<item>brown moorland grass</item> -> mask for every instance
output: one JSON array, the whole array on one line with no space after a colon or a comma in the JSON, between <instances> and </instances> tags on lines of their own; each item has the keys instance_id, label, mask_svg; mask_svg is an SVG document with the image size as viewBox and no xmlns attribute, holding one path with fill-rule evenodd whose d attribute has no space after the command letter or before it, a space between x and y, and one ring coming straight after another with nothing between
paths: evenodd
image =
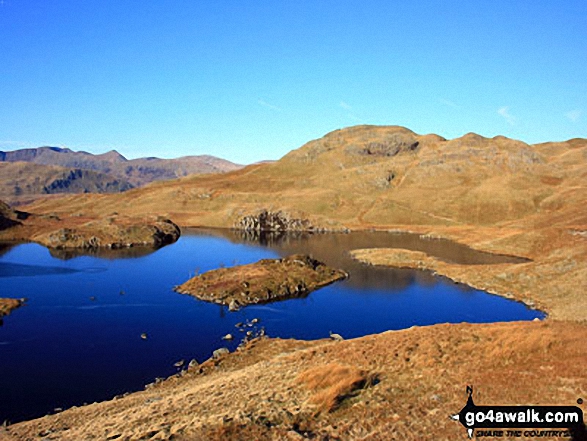
<instances>
[{"instance_id":1,"label":"brown moorland grass","mask_svg":"<svg viewBox=\"0 0 587 441\"><path fill-rule=\"evenodd\" d=\"M466 385L473 385L476 405L576 405L577 399L587 397L587 371L584 367L587 356L587 327L572 322L543 321L484 324L443 324L388 332L340 342L320 340L308 342L274 339L254 340L243 350L203 364L140 392L117 399L72 409L53 415L0 429L0 440L37 440L41 432L56 440L96 440L115 439L128 441L144 439L203 440L249 439L262 440L319 439L342 440L451 440L467 438L464 428L448 417L460 410L466 402ZM323 378L328 366L352 367L343 376L346 384L354 382L356 370L377 374L378 382L371 387L359 389L331 411L317 413L320 407L310 399L315 393L300 377Z\"/></svg>"},{"instance_id":2,"label":"brown moorland grass","mask_svg":"<svg viewBox=\"0 0 587 441\"><path fill-rule=\"evenodd\" d=\"M305 384L313 393L310 398L310 402L316 405L320 411L333 411L345 398L358 389L370 386L376 381L376 375L371 374L351 366L333 363L311 368L298 375L297 380Z\"/></svg>"}]
</instances>

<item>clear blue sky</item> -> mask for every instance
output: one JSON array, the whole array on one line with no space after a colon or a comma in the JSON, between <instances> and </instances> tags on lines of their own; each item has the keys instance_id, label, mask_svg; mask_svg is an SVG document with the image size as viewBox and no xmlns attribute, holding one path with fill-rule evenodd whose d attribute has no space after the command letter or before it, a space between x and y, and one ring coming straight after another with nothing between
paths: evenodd
<instances>
[{"instance_id":1,"label":"clear blue sky","mask_svg":"<svg viewBox=\"0 0 587 441\"><path fill-rule=\"evenodd\" d=\"M419 133L437 133L450 139L472 131L485 136L505 135L531 143L587 136L587 0L404 1L290 0L139 0L0 0L0 151L50 144L101 153L115 148L129 158L144 156L174 157L191 154L211 154L244 163L276 158L334 129L363 123L403 125Z\"/></svg>"}]
</instances>

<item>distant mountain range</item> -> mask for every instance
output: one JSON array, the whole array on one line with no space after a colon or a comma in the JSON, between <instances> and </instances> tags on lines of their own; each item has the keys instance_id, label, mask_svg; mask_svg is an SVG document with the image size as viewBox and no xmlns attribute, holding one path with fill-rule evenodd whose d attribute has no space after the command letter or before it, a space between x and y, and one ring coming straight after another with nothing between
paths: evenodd
<instances>
[{"instance_id":1,"label":"distant mountain range","mask_svg":"<svg viewBox=\"0 0 587 441\"><path fill-rule=\"evenodd\" d=\"M115 150L103 154L97 155L82 151L76 152L67 148L51 147L41 147L5 152L0 150L0 197L12 202L26 199L36 195L60 193L117 193L155 181L174 179L194 174L221 173L239 169L243 166L212 156L206 155L181 157L176 159L144 158L129 160Z\"/></svg>"}]
</instances>

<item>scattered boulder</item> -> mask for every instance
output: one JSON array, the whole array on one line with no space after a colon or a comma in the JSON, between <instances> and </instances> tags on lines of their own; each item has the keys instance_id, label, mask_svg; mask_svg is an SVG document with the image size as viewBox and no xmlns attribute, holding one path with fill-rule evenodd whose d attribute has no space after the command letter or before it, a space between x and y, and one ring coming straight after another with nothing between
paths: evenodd
<instances>
[{"instance_id":1,"label":"scattered boulder","mask_svg":"<svg viewBox=\"0 0 587 441\"><path fill-rule=\"evenodd\" d=\"M233 312L239 310L240 308L240 306L238 302L234 299L232 299L228 305L229 311Z\"/></svg>"},{"instance_id":2,"label":"scattered boulder","mask_svg":"<svg viewBox=\"0 0 587 441\"><path fill-rule=\"evenodd\" d=\"M336 341L343 341L344 339L340 334L334 333L333 334L330 330L329 335L330 339Z\"/></svg>"},{"instance_id":3,"label":"scattered boulder","mask_svg":"<svg viewBox=\"0 0 587 441\"><path fill-rule=\"evenodd\" d=\"M214 351L213 352L213 356L212 354L213 359L218 359L230 353L230 351L226 348L222 347L224 348L220 348Z\"/></svg>"}]
</instances>

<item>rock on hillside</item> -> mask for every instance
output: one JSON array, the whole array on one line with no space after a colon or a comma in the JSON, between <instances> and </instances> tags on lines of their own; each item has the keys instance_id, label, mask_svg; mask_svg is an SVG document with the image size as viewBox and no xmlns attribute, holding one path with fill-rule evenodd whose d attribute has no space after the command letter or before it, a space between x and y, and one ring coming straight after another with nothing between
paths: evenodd
<instances>
[{"instance_id":1,"label":"rock on hillside","mask_svg":"<svg viewBox=\"0 0 587 441\"><path fill-rule=\"evenodd\" d=\"M0 230L4 230L22 224L19 220L24 218L27 214L12 210L9 205L4 202L0 200Z\"/></svg>"}]
</instances>

